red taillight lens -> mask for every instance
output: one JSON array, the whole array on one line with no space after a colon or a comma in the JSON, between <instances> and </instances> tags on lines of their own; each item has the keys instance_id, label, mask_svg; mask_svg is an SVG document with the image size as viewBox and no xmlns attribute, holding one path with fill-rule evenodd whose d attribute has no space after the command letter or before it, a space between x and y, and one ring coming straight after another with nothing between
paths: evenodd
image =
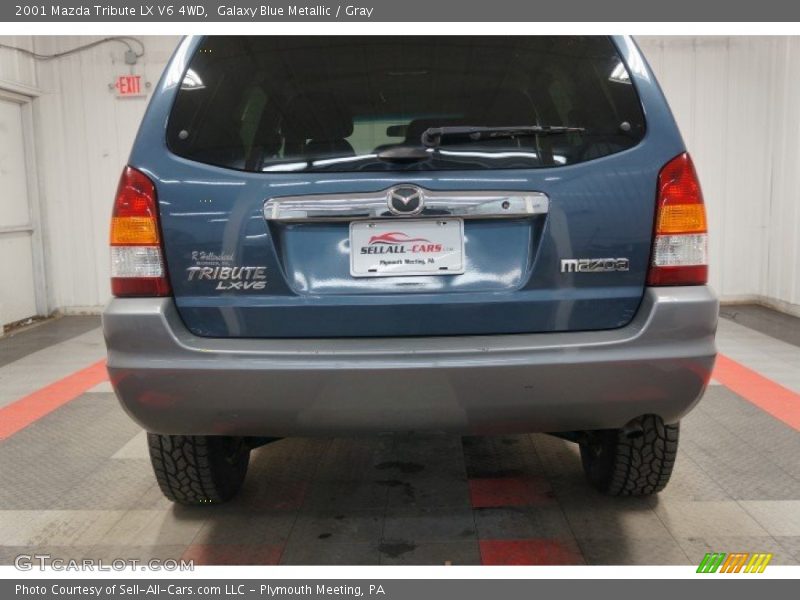
<instances>
[{"instance_id":1,"label":"red taillight lens","mask_svg":"<svg viewBox=\"0 0 800 600\"><path fill-rule=\"evenodd\" d=\"M170 294L170 287L166 276L160 240L155 186L149 178L139 171L130 167L125 167L119 183L112 216L110 237L111 253L111 286L113 295L120 297L143 296L165 296Z\"/></svg>"},{"instance_id":2,"label":"red taillight lens","mask_svg":"<svg viewBox=\"0 0 800 600\"><path fill-rule=\"evenodd\" d=\"M707 240L707 221L702 193L693 163L689 155L685 153L674 158L664 166L659 174L654 238L651 263L648 273L647 284L653 286L676 285L701 285L707 283L708 273Z\"/></svg>"}]
</instances>

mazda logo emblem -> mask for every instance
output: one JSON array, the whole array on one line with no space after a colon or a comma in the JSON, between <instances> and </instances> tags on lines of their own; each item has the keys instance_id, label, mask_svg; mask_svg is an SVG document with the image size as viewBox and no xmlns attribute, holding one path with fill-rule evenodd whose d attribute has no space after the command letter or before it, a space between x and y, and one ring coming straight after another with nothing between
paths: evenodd
<instances>
[{"instance_id":1,"label":"mazda logo emblem","mask_svg":"<svg viewBox=\"0 0 800 600\"><path fill-rule=\"evenodd\" d=\"M398 186L389 190L387 200L389 210L394 214L399 215L414 215L419 213L423 210L424 204L424 194L422 189L415 186Z\"/></svg>"}]
</instances>

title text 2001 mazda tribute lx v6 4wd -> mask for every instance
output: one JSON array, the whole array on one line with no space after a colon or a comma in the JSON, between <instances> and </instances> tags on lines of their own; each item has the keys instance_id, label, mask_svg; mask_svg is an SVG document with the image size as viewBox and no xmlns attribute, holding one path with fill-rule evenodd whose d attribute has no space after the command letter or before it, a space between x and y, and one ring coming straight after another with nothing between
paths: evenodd
<instances>
[{"instance_id":1,"label":"title text 2001 mazda tribute lx v6 4wd","mask_svg":"<svg viewBox=\"0 0 800 600\"><path fill-rule=\"evenodd\" d=\"M299 435L341 435L420 430L473 433L549 432L579 443L588 480L608 494L652 494L666 486L676 457L679 421L701 397L714 364L717 301L707 285L707 220L698 180L664 96L633 40L622 37L336 37L188 38L181 43L154 93L118 188L111 231L113 299L103 314L110 378L124 409L147 430L153 467L164 494L180 503L222 502L233 496L243 483L251 449L272 438Z\"/></svg>"}]
</instances>

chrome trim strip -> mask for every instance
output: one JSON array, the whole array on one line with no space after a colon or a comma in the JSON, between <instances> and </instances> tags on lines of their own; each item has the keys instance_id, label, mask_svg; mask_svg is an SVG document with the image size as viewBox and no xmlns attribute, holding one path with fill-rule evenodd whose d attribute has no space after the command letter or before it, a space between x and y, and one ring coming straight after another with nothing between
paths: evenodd
<instances>
[{"instance_id":1,"label":"chrome trim strip","mask_svg":"<svg viewBox=\"0 0 800 600\"><path fill-rule=\"evenodd\" d=\"M343 194L290 196L268 199L264 206L264 217L269 221L292 222L348 221L391 218L401 219L407 216L392 213L389 208L390 194L398 185L379 192ZM523 218L547 213L549 209L549 199L546 194L539 192L481 191L436 191L419 188L423 192L424 206L421 212L407 215L410 217L455 217L468 219Z\"/></svg>"}]
</instances>

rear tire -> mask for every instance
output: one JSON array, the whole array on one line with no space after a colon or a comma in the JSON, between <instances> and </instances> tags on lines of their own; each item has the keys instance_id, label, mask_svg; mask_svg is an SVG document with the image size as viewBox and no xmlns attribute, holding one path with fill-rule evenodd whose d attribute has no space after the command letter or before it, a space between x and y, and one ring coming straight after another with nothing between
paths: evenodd
<instances>
[{"instance_id":1,"label":"rear tire","mask_svg":"<svg viewBox=\"0 0 800 600\"><path fill-rule=\"evenodd\" d=\"M601 492L614 496L645 496L660 492L667 485L673 469L677 453L679 433L679 423L666 425L661 418L653 415L647 415L633 420L625 430L608 430L592 432L588 440L580 444L583 468L589 482Z\"/></svg>"},{"instance_id":2,"label":"rear tire","mask_svg":"<svg viewBox=\"0 0 800 600\"><path fill-rule=\"evenodd\" d=\"M226 502L236 495L243 483L249 463L250 447L244 438L221 436L195 436L163 435L148 433L148 442L151 461L158 484L164 495L171 501L186 505L214 504Z\"/></svg>"}]
</instances>

